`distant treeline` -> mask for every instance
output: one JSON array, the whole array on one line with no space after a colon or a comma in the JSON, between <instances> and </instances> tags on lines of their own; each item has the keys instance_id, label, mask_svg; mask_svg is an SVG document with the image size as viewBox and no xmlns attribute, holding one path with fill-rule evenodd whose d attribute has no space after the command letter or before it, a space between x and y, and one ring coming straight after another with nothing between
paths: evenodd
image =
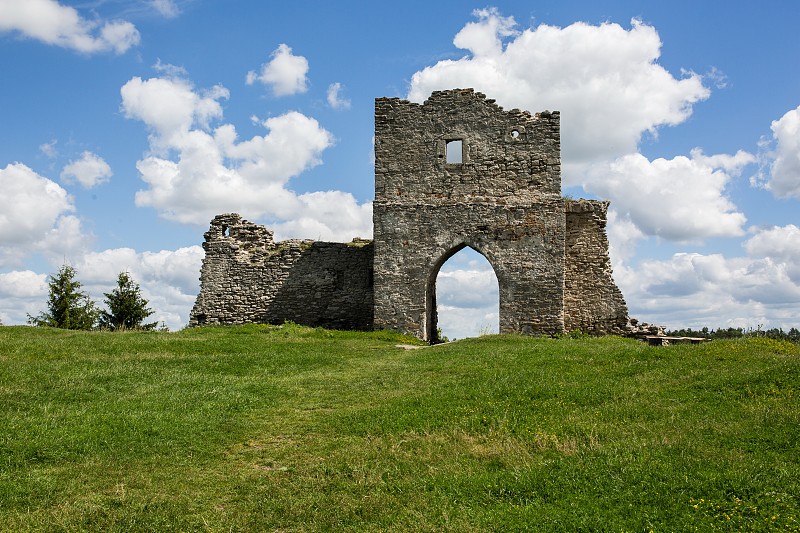
<instances>
[{"instance_id":1,"label":"distant treeline","mask_svg":"<svg viewBox=\"0 0 800 533\"><path fill-rule=\"evenodd\" d=\"M743 328L711 329L704 327L699 330L694 330L690 328L676 330L666 331L666 335L671 336L696 337L702 337L710 339L725 339L747 337L762 337L780 340L786 340L800 344L800 330L794 327L787 332L781 328L763 329L759 326L758 328Z\"/></svg>"}]
</instances>

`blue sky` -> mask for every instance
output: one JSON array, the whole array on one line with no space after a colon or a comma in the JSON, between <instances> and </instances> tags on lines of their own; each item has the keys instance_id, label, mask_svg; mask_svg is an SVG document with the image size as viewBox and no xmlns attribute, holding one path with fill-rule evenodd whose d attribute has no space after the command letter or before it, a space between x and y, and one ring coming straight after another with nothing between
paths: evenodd
<instances>
[{"instance_id":1,"label":"blue sky","mask_svg":"<svg viewBox=\"0 0 800 533\"><path fill-rule=\"evenodd\" d=\"M340 240L371 236L373 106L375 97L394 96L423 101L431 90L472 86L509 108L562 111L563 190L571 195L611 200L609 231L615 277L635 318L672 327L791 327L800 324L800 75L796 67L798 4L792 0L764 2L755 7L718 1L690 2L499 1L489 5L466 2L345 3L184 0L0 0L0 125L0 321L19 324L45 307L46 277L66 261L75 266L84 285L99 301L123 269L139 281L158 318L174 329L185 324L198 289L202 236L213 214L234 211L274 229L277 237ZM496 323L496 295L489 265L472 255L447 264L440 283L440 316L449 336L463 337Z\"/></svg>"}]
</instances>

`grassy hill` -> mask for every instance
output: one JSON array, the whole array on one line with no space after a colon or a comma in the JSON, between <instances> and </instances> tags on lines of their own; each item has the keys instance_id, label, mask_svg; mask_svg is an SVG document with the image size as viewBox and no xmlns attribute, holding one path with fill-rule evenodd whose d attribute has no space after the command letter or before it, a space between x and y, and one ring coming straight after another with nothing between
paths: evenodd
<instances>
[{"instance_id":1,"label":"grassy hill","mask_svg":"<svg viewBox=\"0 0 800 533\"><path fill-rule=\"evenodd\" d=\"M333 530L392 531L800 531L800 353L792 343L756 338L659 348L620 338L529 338L497 335L409 351L395 346L407 340L389 333L334 332L293 326L253 326L193 329L174 333L89 333L25 327L0 327L0 531L316 531Z\"/></svg>"}]
</instances>

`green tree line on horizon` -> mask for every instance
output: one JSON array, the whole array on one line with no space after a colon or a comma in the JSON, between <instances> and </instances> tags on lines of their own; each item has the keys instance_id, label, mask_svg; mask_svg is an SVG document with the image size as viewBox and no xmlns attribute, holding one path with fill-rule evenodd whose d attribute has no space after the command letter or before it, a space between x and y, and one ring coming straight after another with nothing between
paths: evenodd
<instances>
[{"instance_id":1,"label":"green tree line on horizon","mask_svg":"<svg viewBox=\"0 0 800 533\"><path fill-rule=\"evenodd\" d=\"M756 328L736 328L732 327L715 329L704 327L698 330L688 328L666 331L667 336L690 337L700 337L710 339L731 339L747 337L761 337L779 340L786 340L800 345L800 329L793 327L786 331L781 328L762 329L762 325Z\"/></svg>"}]
</instances>

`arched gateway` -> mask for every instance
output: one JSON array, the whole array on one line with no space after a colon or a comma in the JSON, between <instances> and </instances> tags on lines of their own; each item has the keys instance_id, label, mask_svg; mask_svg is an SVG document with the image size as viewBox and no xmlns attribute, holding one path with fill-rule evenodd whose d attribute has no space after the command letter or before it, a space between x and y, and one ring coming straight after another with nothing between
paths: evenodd
<instances>
[{"instance_id":1,"label":"arched gateway","mask_svg":"<svg viewBox=\"0 0 800 533\"><path fill-rule=\"evenodd\" d=\"M469 248L481 255L490 265L492 264L484 254L474 246L469 245L466 243L462 243L449 250L436 262L428 278L426 289L426 325L425 330L427 334L427 339L432 343L437 343L441 341L439 337L439 322L437 302L437 278L444 264L449 261L452 257L466 248ZM497 273L492 266L495 279L497 279Z\"/></svg>"},{"instance_id":2,"label":"arched gateway","mask_svg":"<svg viewBox=\"0 0 800 533\"><path fill-rule=\"evenodd\" d=\"M444 261L467 245L484 255L495 270L499 288L500 333L551 334L577 330L593 333L621 332L627 321L627 307L612 278L605 230L607 202L563 200L561 193L559 112L506 111L473 89L434 92L423 105L395 98L378 98L375 105L375 200L373 205L374 243L359 241L346 246L304 241L272 242L271 232L231 214L216 217L206 237L201 289L189 324L293 320L311 325L399 330L429 341L436 341L435 278Z\"/></svg>"}]
</instances>

